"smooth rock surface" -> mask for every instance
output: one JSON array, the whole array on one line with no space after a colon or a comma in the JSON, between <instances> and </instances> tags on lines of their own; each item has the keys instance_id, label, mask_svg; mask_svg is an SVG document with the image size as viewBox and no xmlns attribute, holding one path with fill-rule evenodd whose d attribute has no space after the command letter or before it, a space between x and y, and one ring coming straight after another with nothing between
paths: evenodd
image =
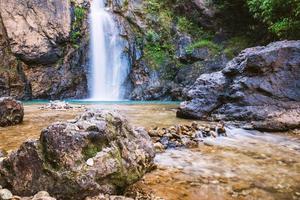
<instances>
[{"instance_id":1,"label":"smooth rock surface","mask_svg":"<svg viewBox=\"0 0 300 200\"><path fill-rule=\"evenodd\" d=\"M33 140L25 142L18 151L13 153L0 164L0 182L3 182L5 187L12 188L12 192L20 196L31 196L40 191L44 190L49 192L53 196L59 199L83 199L89 196L96 196L101 193L110 194L119 194L129 185L140 179L147 172L153 168L154 148L150 138L146 131L140 128L132 128L128 123L126 119L117 112L95 111L86 112L80 116L72 123L54 123L42 131L39 140ZM93 159L93 166L86 163L89 159Z\"/></svg>"},{"instance_id":2,"label":"smooth rock surface","mask_svg":"<svg viewBox=\"0 0 300 200\"><path fill-rule=\"evenodd\" d=\"M72 1L56 0L12 0L10 1L0 1L0 97L10 96L15 98L24 100L39 99L56 99L83 98L87 96L87 75L89 38L88 23L88 13L89 5L88 0L76 0ZM83 13L81 19L76 18L74 12L75 8L80 9ZM81 36L74 39L74 33Z\"/></svg>"},{"instance_id":3,"label":"smooth rock surface","mask_svg":"<svg viewBox=\"0 0 300 200\"><path fill-rule=\"evenodd\" d=\"M282 131L299 127L300 125L300 45L300 41L279 41L264 47L259 47L249 48L241 52L241 54L228 63L225 69L219 72L201 75L193 86L191 86L187 94L189 100L182 103L177 113L177 117L203 119L232 120L251 122L254 128L264 130L277 130Z\"/></svg>"},{"instance_id":4,"label":"smooth rock surface","mask_svg":"<svg viewBox=\"0 0 300 200\"><path fill-rule=\"evenodd\" d=\"M33 196L34 197L30 200L56 200L56 199L50 196L48 192L45 191L41 191L39 192Z\"/></svg>"},{"instance_id":5,"label":"smooth rock surface","mask_svg":"<svg viewBox=\"0 0 300 200\"><path fill-rule=\"evenodd\" d=\"M24 111L23 104L19 101L14 100L13 98L7 97L2 97L4 98L0 98L0 126L9 126L21 123L23 120L24 115ZM1 151L0 154L1 156Z\"/></svg>"},{"instance_id":6,"label":"smooth rock surface","mask_svg":"<svg viewBox=\"0 0 300 200\"><path fill-rule=\"evenodd\" d=\"M12 198L13 196L11 192L7 189L0 189L0 200L8 200Z\"/></svg>"},{"instance_id":7,"label":"smooth rock surface","mask_svg":"<svg viewBox=\"0 0 300 200\"><path fill-rule=\"evenodd\" d=\"M3 24L4 24L11 48L12 52L26 62L51 63L57 61L62 54L62 50L59 44L68 39L71 28L71 17L69 1L53 0L55 1L45 0L41 1L29 0L11 0L9 1L0 1L0 11Z\"/></svg>"}]
</instances>

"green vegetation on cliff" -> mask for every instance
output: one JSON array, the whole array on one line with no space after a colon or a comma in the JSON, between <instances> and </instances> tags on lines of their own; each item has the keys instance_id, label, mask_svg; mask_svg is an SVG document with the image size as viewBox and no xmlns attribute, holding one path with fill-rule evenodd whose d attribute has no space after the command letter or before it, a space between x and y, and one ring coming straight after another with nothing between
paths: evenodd
<instances>
[{"instance_id":1,"label":"green vegetation on cliff","mask_svg":"<svg viewBox=\"0 0 300 200\"><path fill-rule=\"evenodd\" d=\"M268 43L275 40L282 39L300 39L300 1L296 0L227 0L223 1L219 0L203 1L207 4L211 4L216 10L215 19L216 24L212 27L206 27L201 24L198 19L202 17L203 11L197 10L192 3L185 0L146 0L144 11L148 29L144 37L144 58L153 68L157 69L172 63L177 68L181 66L175 55L178 42L178 36L183 35L187 35L191 37L192 42L186 49L187 53L192 53L196 48L208 47L213 55L223 52L228 58L232 58L237 55L240 51L248 47ZM223 39L219 40L215 36L222 34Z\"/></svg>"},{"instance_id":2,"label":"green vegetation on cliff","mask_svg":"<svg viewBox=\"0 0 300 200\"><path fill-rule=\"evenodd\" d=\"M284 39L300 39L300 0L213 0L218 6L224 24L228 24L230 28L236 32L247 34L250 38L259 39L263 42L268 42L273 40Z\"/></svg>"},{"instance_id":3,"label":"green vegetation on cliff","mask_svg":"<svg viewBox=\"0 0 300 200\"><path fill-rule=\"evenodd\" d=\"M84 20L87 13L87 10L84 8L80 6L74 6L74 19L72 25L72 31L70 36L72 44L73 44L74 48L78 48L79 47L77 43L78 43L78 40L82 37L81 33L81 29L83 21Z\"/></svg>"},{"instance_id":4,"label":"green vegetation on cliff","mask_svg":"<svg viewBox=\"0 0 300 200\"><path fill-rule=\"evenodd\" d=\"M147 22L148 30L145 34L143 41L144 45L143 52L144 50L144 57L147 62L151 67L155 69L168 68L168 66L172 65L174 69L181 67L182 65L176 57L176 45L178 45L178 37L181 35L187 35L191 37L193 42L196 44L191 46L188 51L193 51L193 47L198 48L197 42L202 40L207 41L211 44L215 44L211 40L212 36L212 32L210 30L206 30L190 18L183 14L178 11L178 6L186 2L182 0L149 0L145 3L146 5L144 11L146 17L145 18ZM163 71L168 71L167 77L172 78L172 70L166 69ZM213 48L214 50L218 48Z\"/></svg>"}]
</instances>

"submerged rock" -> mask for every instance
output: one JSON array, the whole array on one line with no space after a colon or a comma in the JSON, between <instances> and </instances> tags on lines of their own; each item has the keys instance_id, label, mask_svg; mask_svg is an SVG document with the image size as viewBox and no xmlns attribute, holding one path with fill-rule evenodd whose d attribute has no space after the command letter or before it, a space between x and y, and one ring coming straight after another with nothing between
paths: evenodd
<instances>
[{"instance_id":1,"label":"submerged rock","mask_svg":"<svg viewBox=\"0 0 300 200\"><path fill-rule=\"evenodd\" d=\"M216 125L201 125L195 122L190 125L180 125L172 126L168 128L163 128L161 129L157 127L148 131L149 134L152 139L156 152L162 152L169 148L184 147L189 148L193 148L198 147L199 142L203 142L205 138L209 138L213 137L214 138L220 136L227 136L226 130L223 123L219 123Z\"/></svg>"},{"instance_id":2,"label":"submerged rock","mask_svg":"<svg viewBox=\"0 0 300 200\"><path fill-rule=\"evenodd\" d=\"M79 116L75 122L71 123L54 123L42 131L39 140L28 141L23 144L18 151L13 153L0 164L0 182L4 182L4 186L12 189L13 193L22 196L30 196L42 190L46 190L53 196L59 199L83 199L89 196L95 196L101 193L108 194L120 194L129 185L140 179L143 175L153 167L154 148L150 138L146 131L140 128L135 129L130 126L125 118L116 112L108 112L107 111L88 111Z\"/></svg>"},{"instance_id":3,"label":"submerged rock","mask_svg":"<svg viewBox=\"0 0 300 200\"><path fill-rule=\"evenodd\" d=\"M251 122L253 127L257 129L268 130L286 130L299 127L300 122L300 41L282 41L269 44L268 46L250 48L243 51L240 55L229 62L224 70L214 73L201 75L193 86L189 90L187 95L189 100L181 104L177 113L177 117L198 119L227 120L233 120Z\"/></svg>"},{"instance_id":4,"label":"submerged rock","mask_svg":"<svg viewBox=\"0 0 300 200\"><path fill-rule=\"evenodd\" d=\"M7 97L2 97L4 98L0 98L0 126L9 126L21 123L23 120L24 115L24 111L23 104L19 101L14 100L13 98Z\"/></svg>"}]
</instances>

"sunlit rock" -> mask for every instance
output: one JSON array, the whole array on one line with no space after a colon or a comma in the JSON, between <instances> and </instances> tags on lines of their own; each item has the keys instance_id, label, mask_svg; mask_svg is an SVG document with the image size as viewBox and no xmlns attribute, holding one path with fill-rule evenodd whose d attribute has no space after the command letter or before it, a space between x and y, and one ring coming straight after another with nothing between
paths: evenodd
<instances>
[{"instance_id":1,"label":"sunlit rock","mask_svg":"<svg viewBox=\"0 0 300 200\"><path fill-rule=\"evenodd\" d=\"M254 128L262 130L279 130L281 131L296 128L300 126L300 92L299 88L300 84L300 41L283 41L270 44L266 46L249 48L241 52L241 54L228 63L225 69L219 72L201 75L196 82L190 89L187 95L189 100L182 103L177 113L178 117L186 118L228 120L233 120L251 122Z\"/></svg>"},{"instance_id":2,"label":"sunlit rock","mask_svg":"<svg viewBox=\"0 0 300 200\"><path fill-rule=\"evenodd\" d=\"M4 181L4 186L9 185L12 189L12 193L22 196L31 196L40 191L44 190L49 192L53 196L59 199L83 199L88 196L93 196L101 193L108 194L119 194L129 185L140 179L143 175L153 167L154 148L150 138L146 131L140 128L136 129L131 127L123 116L116 112L94 111L88 111L77 118L76 122L70 123L54 123L42 131L39 140L33 140L25 142L18 151L13 153L1 163L0 170L0 183Z\"/></svg>"},{"instance_id":3,"label":"sunlit rock","mask_svg":"<svg viewBox=\"0 0 300 200\"><path fill-rule=\"evenodd\" d=\"M4 98L0 98L0 126L9 126L21 123L23 120L24 115L24 111L23 104L19 101L14 100L13 98L7 97L2 97ZM1 151L0 154L1 156Z\"/></svg>"}]
</instances>

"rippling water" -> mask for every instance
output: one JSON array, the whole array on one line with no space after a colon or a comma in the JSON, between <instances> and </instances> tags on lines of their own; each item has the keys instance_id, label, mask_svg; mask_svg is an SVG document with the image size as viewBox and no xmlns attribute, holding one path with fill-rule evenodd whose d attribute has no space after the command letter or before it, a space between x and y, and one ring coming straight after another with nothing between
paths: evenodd
<instances>
[{"instance_id":1,"label":"rippling water","mask_svg":"<svg viewBox=\"0 0 300 200\"><path fill-rule=\"evenodd\" d=\"M184 200L196 199L207 200L215 200L238 199L285 200L300 199L300 143L299 139L287 136L282 136L254 131L246 131L242 129L232 128L227 129L228 137L220 137L216 139L208 139L204 142L209 145L200 144L199 148L193 149L177 149L169 150L156 156L155 161L158 166L157 170L145 176L143 181L136 184L140 190L153 193L166 199L173 200L179 199Z\"/></svg>"},{"instance_id":2,"label":"rippling water","mask_svg":"<svg viewBox=\"0 0 300 200\"><path fill-rule=\"evenodd\" d=\"M300 199L300 143L299 138L289 135L264 133L256 131L249 131L232 127L227 127L228 137L211 138L205 139L205 144L201 143L197 149L173 149L157 155L155 159L158 168L145 176L142 181L137 182L135 187L148 193L153 193L168 200L225 200L229 199L250 200L287 200ZM92 102L72 101L73 105L85 104L87 108L97 108L117 110L124 114L133 125L149 128L154 127L168 127L175 124L186 124L192 122L189 120L179 119L175 117L178 102L132 102L128 101L118 102ZM24 123L16 126L0 128L0 148L8 150L16 149L23 141L38 137L42 128L53 122L72 119L85 108L65 111L41 110L39 108L43 102L26 102Z\"/></svg>"}]
</instances>

